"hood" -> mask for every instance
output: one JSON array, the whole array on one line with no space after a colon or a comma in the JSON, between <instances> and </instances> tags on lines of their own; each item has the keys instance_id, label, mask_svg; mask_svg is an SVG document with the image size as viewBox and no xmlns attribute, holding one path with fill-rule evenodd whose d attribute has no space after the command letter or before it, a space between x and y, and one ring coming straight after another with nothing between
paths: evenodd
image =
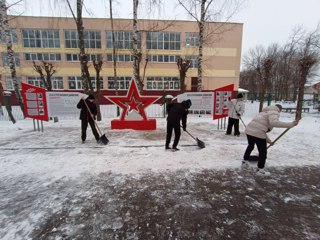
<instances>
[{"instance_id":1,"label":"hood","mask_svg":"<svg viewBox=\"0 0 320 240\"><path fill-rule=\"evenodd\" d=\"M273 111L279 112L279 108L276 106L268 106L264 108L263 107L262 112Z\"/></svg>"},{"instance_id":2,"label":"hood","mask_svg":"<svg viewBox=\"0 0 320 240\"><path fill-rule=\"evenodd\" d=\"M191 107L192 103L190 99L186 100L185 100L180 103L187 109L189 109Z\"/></svg>"}]
</instances>

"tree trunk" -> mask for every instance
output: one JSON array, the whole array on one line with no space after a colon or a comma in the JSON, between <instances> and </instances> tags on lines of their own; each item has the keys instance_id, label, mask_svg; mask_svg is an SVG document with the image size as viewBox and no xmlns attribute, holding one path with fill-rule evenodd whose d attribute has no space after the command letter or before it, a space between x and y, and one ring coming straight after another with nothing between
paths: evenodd
<instances>
[{"instance_id":1,"label":"tree trunk","mask_svg":"<svg viewBox=\"0 0 320 240\"><path fill-rule=\"evenodd\" d=\"M138 51L138 25L137 14L139 2L138 0L133 0L133 73L135 80L138 84L139 90L141 94L143 89L143 84L140 80L140 69L141 55Z\"/></svg>"},{"instance_id":2,"label":"tree trunk","mask_svg":"<svg viewBox=\"0 0 320 240\"><path fill-rule=\"evenodd\" d=\"M10 70L16 96L17 100L18 103L22 111L22 112L24 116L24 107L22 99L22 96L20 91L18 82L16 76L16 72L14 54L9 26L7 12L6 1L4 0L0 0L0 10L1 22L0 24L2 32L4 32L5 33L7 49L7 53L8 57Z\"/></svg>"},{"instance_id":3,"label":"tree trunk","mask_svg":"<svg viewBox=\"0 0 320 240\"><path fill-rule=\"evenodd\" d=\"M100 58L99 60L96 61L95 59L93 62L94 68L96 72L96 95L95 99L97 107L97 121L101 121L102 117L101 118L100 101L100 73L102 69L103 62Z\"/></svg>"},{"instance_id":4,"label":"tree trunk","mask_svg":"<svg viewBox=\"0 0 320 240\"><path fill-rule=\"evenodd\" d=\"M115 42L114 25L113 16L113 12L112 1L114 0L109 0L110 15L111 25L112 40L113 56L113 65L114 81L115 91L115 95L118 96L118 85L119 87L117 76L117 56ZM117 108L117 116L120 116L120 110L118 105Z\"/></svg>"},{"instance_id":5,"label":"tree trunk","mask_svg":"<svg viewBox=\"0 0 320 240\"><path fill-rule=\"evenodd\" d=\"M76 22L78 34L79 41L80 59L81 73L83 89L87 93L89 92L89 88L93 93L93 89L92 85L88 68L88 57L86 53L85 54L84 37L84 31L82 15L83 1L84 0L77 0L77 15Z\"/></svg>"},{"instance_id":6,"label":"tree trunk","mask_svg":"<svg viewBox=\"0 0 320 240\"><path fill-rule=\"evenodd\" d=\"M180 80L180 85L181 93L184 93L186 90L186 86L185 82L186 74L188 70L191 66L191 61L188 59L184 59L180 57L179 58L177 62L179 72Z\"/></svg>"},{"instance_id":7,"label":"tree trunk","mask_svg":"<svg viewBox=\"0 0 320 240\"><path fill-rule=\"evenodd\" d=\"M8 113L8 115L13 124L17 123L16 122L16 121L12 113L12 108L8 105L6 100L4 99L5 105L6 109ZM3 95L3 98L6 98L4 96L4 93L3 87L1 82L0 80L0 93L2 97ZM1 103L0 106L1 108ZM1 80L1 76L0 79Z\"/></svg>"},{"instance_id":8,"label":"tree trunk","mask_svg":"<svg viewBox=\"0 0 320 240\"><path fill-rule=\"evenodd\" d=\"M203 59L203 52L204 34L205 15L205 6L206 0L202 0L201 3L201 13L200 22L198 22L199 28L199 46L198 65L198 76L197 91L200 92L202 91L202 75L203 71L202 67Z\"/></svg>"}]
</instances>

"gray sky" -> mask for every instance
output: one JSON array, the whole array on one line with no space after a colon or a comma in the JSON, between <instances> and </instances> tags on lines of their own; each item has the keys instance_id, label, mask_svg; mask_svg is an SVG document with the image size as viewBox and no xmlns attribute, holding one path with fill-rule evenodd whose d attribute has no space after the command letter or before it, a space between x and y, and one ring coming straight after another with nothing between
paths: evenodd
<instances>
[{"instance_id":1,"label":"gray sky","mask_svg":"<svg viewBox=\"0 0 320 240\"><path fill-rule=\"evenodd\" d=\"M299 25L303 26L308 31L314 30L320 21L320 0L248 0L239 13L234 16L231 22L237 22L244 23L242 50L242 56L250 49L260 45L267 46L273 43L285 44L292 32L293 28ZM16 12L20 12L24 11L27 15L60 16L67 16L66 8L58 8L51 3L49 5L52 7L47 7L48 3L55 0L26 0L26 3ZM108 4L109 0L85 0L86 5L92 17L109 17ZM161 12L161 17L175 19L184 19L193 20L186 17L183 9L175 7L174 0L167 0L165 10ZM132 0L118 0L115 6L116 12L113 17L132 18ZM140 18L146 11L138 13ZM6 0L9 2L16 0ZM41 11L38 9L40 5ZM89 16L87 13L85 16ZM57 0L61 2L62 0Z\"/></svg>"}]
</instances>

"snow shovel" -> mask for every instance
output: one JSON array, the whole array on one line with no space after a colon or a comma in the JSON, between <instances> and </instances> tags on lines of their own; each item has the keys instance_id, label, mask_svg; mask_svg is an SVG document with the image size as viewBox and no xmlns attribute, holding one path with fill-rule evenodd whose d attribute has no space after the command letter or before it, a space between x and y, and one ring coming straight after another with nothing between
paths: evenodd
<instances>
[{"instance_id":1,"label":"snow shovel","mask_svg":"<svg viewBox=\"0 0 320 240\"><path fill-rule=\"evenodd\" d=\"M232 103L233 107L234 107L234 109L240 120L240 119L246 129L246 125L242 119L241 116L239 116L240 114L238 113L238 111L235 109L235 105ZM239 114L239 115L238 115Z\"/></svg>"},{"instance_id":2,"label":"snow shovel","mask_svg":"<svg viewBox=\"0 0 320 240\"><path fill-rule=\"evenodd\" d=\"M285 133L289 131L290 128L288 128L278 136L272 143L268 145L267 149L272 146L274 145L274 143L278 141Z\"/></svg>"},{"instance_id":3,"label":"snow shovel","mask_svg":"<svg viewBox=\"0 0 320 240\"><path fill-rule=\"evenodd\" d=\"M197 138L196 138L190 134L186 129L185 132L186 132L196 141L199 148L205 148L205 143Z\"/></svg>"},{"instance_id":4,"label":"snow shovel","mask_svg":"<svg viewBox=\"0 0 320 240\"><path fill-rule=\"evenodd\" d=\"M96 126L100 136L99 140L105 145L107 145L109 141L105 135L106 134L102 134L102 133L91 112L84 98L83 100L84 102L88 111L89 111L89 113L94 122L95 126Z\"/></svg>"}]
</instances>

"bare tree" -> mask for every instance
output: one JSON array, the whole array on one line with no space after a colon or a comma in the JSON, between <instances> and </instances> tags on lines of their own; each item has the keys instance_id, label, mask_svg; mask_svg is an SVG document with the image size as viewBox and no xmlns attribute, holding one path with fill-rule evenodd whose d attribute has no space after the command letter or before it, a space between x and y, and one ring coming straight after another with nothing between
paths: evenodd
<instances>
[{"instance_id":1,"label":"bare tree","mask_svg":"<svg viewBox=\"0 0 320 240\"><path fill-rule=\"evenodd\" d=\"M179 57L177 61L178 71L179 69L180 81L180 85L181 91L183 94L186 90L186 87L185 80L187 72L191 66L191 60L186 58Z\"/></svg>"},{"instance_id":2,"label":"bare tree","mask_svg":"<svg viewBox=\"0 0 320 240\"><path fill-rule=\"evenodd\" d=\"M48 91L52 91L52 77L56 72L57 70L55 66L51 63L43 61L42 60L40 64L36 64L34 60L33 63L33 69L38 73L39 73L41 79L45 87Z\"/></svg>"},{"instance_id":3,"label":"bare tree","mask_svg":"<svg viewBox=\"0 0 320 240\"><path fill-rule=\"evenodd\" d=\"M112 4L113 0L109 0L109 9L110 15L111 27L112 39L113 59L113 68L114 78L115 94L118 95L118 89L117 72L117 56L115 42L114 24L113 13L113 9ZM118 113L119 109L117 106L117 111Z\"/></svg>"},{"instance_id":4,"label":"bare tree","mask_svg":"<svg viewBox=\"0 0 320 240\"><path fill-rule=\"evenodd\" d=\"M140 92L143 88L143 83L141 83L140 78L140 64L142 55L141 52L138 51L138 18L137 20L138 10L139 0L133 0L133 75L138 84L138 85Z\"/></svg>"},{"instance_id":5,"label":"bare tree","mask_svg":"<svg viewBox=\"0 0 320 240\"><path fill-rule=\"evenodd\" d=\"M15 61L14 57L14 53L11 36L11 31L9 27L9 22L7 12L8 9L6 5L6 1L4 0L0 0L0 28L1 34L5 34L6 43L7 47L7 52L9 63L10 70L16 96L17 100L18 103L22 111L22 112L24 116L24 105L22 100L22 96L19 88L19 84L17 80L16 71Z\"/></svg>"},{"instance_id":6,"label":"bare tree","mask_svg":"<svg viewBox=\"0 0 320 240\"><path fill-rule=\"evenodd\" d=\"M11 106L9 105L5 99L4 99L5 105L9 118L12 122L14 125L16 122L16 121L13 115ZM5 94L1 81L1 74L0 77L0 99L4 98L5 98ZM1 103L0 106L1 108Z\"/></svg>"},{"instance_id":7,"label":"bare tree","mask_svg":"<svg viewBox=\"0 0 320 240\"><path fill-rule=\"evenodd\" d=\"M190 16L197 21L199 30L199 36L198 59L198 74L197 91L202 91L203 65L203 48L205 44L213 44L214 42L219 40L223 32L231 30L227 28L225 23L237 12L243 1L239 0L218 1L216 0L178 0L178 3L185 9L189 16ZM217 20L221 21L225 17L225 22L216 23L215 27L211 28L208 23L208 22Z\"/></svg>"},{"instance_id":8,"label":"bare tree","mask_svg":"<svg viewBox=\"0 0 320 240\"><path fill-rule=\"evenodd\" d=\"M92 92L94 91L90 76L90 74L88 68L88 63L89 59L87 53L86 55L84 40L84 30L82 13L83 7L83 0L77 0L76 3L76 16L71 5L70 0L66 0L67 3L74 20L76 24L78 36L79 44L79 48L80 52L79 55L81 70L82 83L84 91L87 92L91 91Z\"/></svg>"},{"instance_id":9,"label":"bare tree","mask_svg":"<svg viewBox=\"0 0 320 240\"><path fill-rule=\"evenodd\" d=\"M239 85L240 87L248 90L250 95L249 99L254 100L256 100L258 91L258 87L257 74L255 70L251 69L245 69L240 72L240 78Z\"/></svg>"},{"instance_id":10,"label":"bare tree","mask_svg":"<svg viewBox=\"0 0 320 240\"><path fill-rule=\"evenodd\" d=\"M272 68L275 63L275 56L276 52L272 51L272 47L267 51L261 46L259 46L254 49L249 49L249 54L244 57L244 64L249 70L253 70L256 72L259 89L259 99L260 103L259 107L259 111L262 111L265 95L266 93L271 87L270 81L271 73Z\"/></svg>"},{"instance_id":11,"label":"bare tree","mask_svg":"<svg viewBox=\"0 0 320 240\"><path fill-rule=\"evenodd\" d=\"M132 51L133 59L133 75L135 79L137 82L140 93L142 93L144 86L144 78L145 77L141 78L140 73L140 65L143 59L143 54L141 49L138 49L138 36L139 32L141 32L138 27L138 9L140 4L140 0L133 0L133 47ZM161 9L162 1L163 0L147 0L149 1L145 1L148 3L149 11L150 12L155 9ZM171 26L172 26L172 21L170 21L164 26L160 27L159 28L157 24L149 28L150 31L157 31L163 30ZM144 75L145 74L148 62L147 56L145 59L144 71Z\"/></svg>"},{"instance_id":12,"label":"bare tree","mask_svg":"<svg viewBox=\"0 0 320 240\"><path fill-rule=\"evenodd\" d=\"M103 61L104 60L101 59L97 60L93 60L93 64L96 74L96 101L98 114L97 115L97 121L101 121L100 101L100 89L101 87L100 82L102 78L100 75L102 69Z\"/></svg>"},{"instance_id":13,"label":"bare tree","mask_svg":"<svg viewBox=\"0 0 320 240\"><path fill-rule=\"evenodd\" d=\"M301 119L301 112L303 104L304 90L305 85L307 81L308 77L310 77L313 71L320 61L320 26L319 24L315 31L308 33L303 33L303 38L298 43L298 64L297 62L299 73L298 96L297 102L296 119Z\"/></svg>"}]
</instances>

